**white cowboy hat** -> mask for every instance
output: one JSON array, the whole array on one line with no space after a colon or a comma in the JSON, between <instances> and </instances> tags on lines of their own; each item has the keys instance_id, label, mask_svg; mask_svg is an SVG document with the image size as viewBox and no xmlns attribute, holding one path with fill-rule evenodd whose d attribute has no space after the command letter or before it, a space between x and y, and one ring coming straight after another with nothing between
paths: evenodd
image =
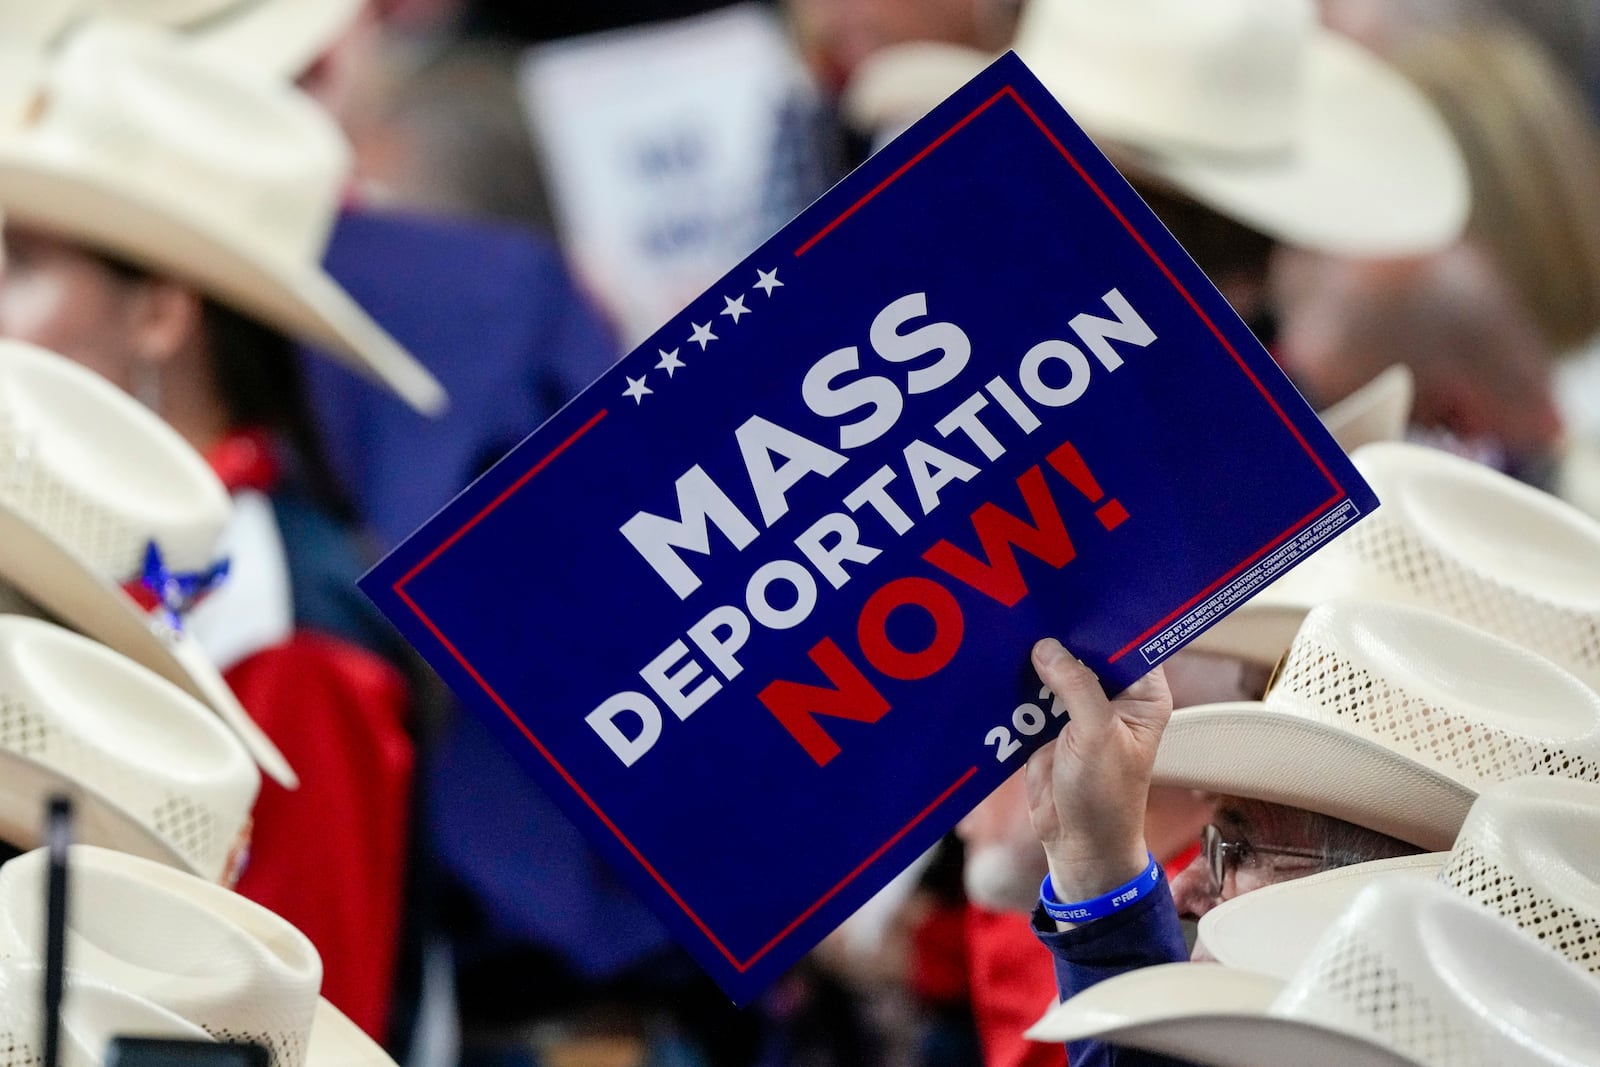
<instances>
[{"instance_id":1,"label":"white cowboy hat","mask_svg":"<svg viewBox=\"0 0 1600 1067\"><path fill-rule=\"evenodd\" d=\"M1600 694L1544 657L1437 613L1389 604L1349 601L1323 605L1309 613L1262 701L1201 705L1174 712L1157 750L1154 783L1179 786L1297 807L1344 820L1429 849L1450 848L1477 794L1489 784L1532 773L1600 780Z\"/></svg>"},{"instance_id":2,"label":"white cowboy hat","mask_svg":"<svg viewBox=\"0 0 1600 1067\"><path fill-rule=\"evenodd\" d=\"M284 80L292 80L313 63L354 20L366 0L87 0L102 14L116 18L153 23L181 32L201 51Z\"/></svg>"},{"instance_id":3,"label":"white cowboy hat","mask_svg":"<svg viewBox=\"0 0 1600 1067\"><path fill-rule=\"evenodd\" d=\"M1516 779L1487 788L1473 806L1452 851L1359 864L1254 891L1218 905L1199 920L1200 941L1219 963L1285 978L1310 954L1317 940L1362 888L1378 880L1402 876L1435 880L1519 926L1600 980L1600 783L1540 776Z\"/></svg>"},{"instance_id":4,"label":"white cowboy hat","mask_svg":"<svg viewBox=\"0 0 1600 1067\"><path fill-rule=\"evenodd\" d=\"M150 1001L223 1040L251 1041L268 1047L275 1067L394 1067L382 1049L318 994L322 975L321 961L310 941L287 921L230 890L147 860L81 844L71 847L66 952L75 972L111 984ZM45 909L45 851L35 849L0 868L0 958L39 959Z\"/></svg>"},{"instance_id":5,"label":"white cowboy hat","mask_svg":"<svg viewBox=\"0 0 1600 1067\"><path fill-rule=\"evenodd\" d=\"M186 49L177 37L153 27L97 19L72 34L49 64L32 121L0 140L0 208L9 220L57 233L186 281L254 318L340 358L426 414L442 410L446 397L437 380L368 316L319 265L349 169L349 149L335 123L315 103L288 85Z\"/></svg>"},{"instance_id":6,"label":"white cowboy hat","mask_svg":"<svg viewBox=\"0 0 1600 1067\"><path fill-rule=\"evenodd\" d=\"M1437 885L1406 880L1374 884L1359 894L1289 982L1216 964L1178 963L1137 970L1111 978L1052 1008L1026 1035L1037 1041L1097 1040L1149 1050L1216 1067L1257 1067L1265 1063L1383 1067L1483 1067L1490 1064L1566 1067L1592 1064L1600 1041L1600 988L1569 962L1543 948L1522 931Z\"/></svg>"},{"instance_id":7,"label":"white cowboy hat","mask_svg":"<svg viewBox=\"0 0 1600 1067\"><path fill-rule=\"evenodd\" d=\"M1319 24L1312 0L1031 0L1021 18L1013 47L1084 129L1131 163L1230 218L1286 243L1340 255L1383 256L1429 252L1450 245L1465 227L1470 201L1466 167L1450 130L1420 92L1380 59ZM886 48L860 65L844 95L844 112L862 127L902 126L925 113L992 58L942 45L915 43Z\"/></svg>"},{"instance_id":8,"label":"white cowboy hat","mask_svg":"<svg viewBox=\"0 0 1600 1067\"><path fill-rule=\"evenodd\" d=\"M1192 642L1192 648L1271 664L1281 657L1308 610L1338 597L1359 597L1411 604L1437 610L1545 655L1593 685L1600 685L1600 522L1560 500L1477 463L1415 444L1374 444L1356 451L1351 460L1382 502L1379 508Z\"/></svg>"},{"instance_id":9,"label":"white cowboy hat","mask_svg":"<svg viewBox=\"0 0 1600 1067\"><path fill-rule=\"evenodd\" d=\"M106 1061L106 1049L113 1038L123 1036L155 1037L204 1042L213 1040L203 1030L142 998L68 970L60 1017L60 1052L62 1067L101 1067ZM38 1067L43 1061L42 987L44 967L19 960L0 961L0 1067Z\"/></svg>"},{"instance_id":10,"label":"white cowboy hat","mask_svg":"<svg viewBox=\"0 0 1600 1067\"><path fill-rule=\"evenodd\" d=\"M0 582L14 588L53 619L108 646L206 702L240 738L263 769L278 782L292 789L298 778L273 743L252 720L180 620L174 629L160 607L153 616L124 588L144 578L153 544L165 569L175 575L206 573L219 565L213 556L229 517L229 495L201 457L158 417L94 373L43 349L17 341L0 341Z\"/></svg>"},{"instance_id":11,"label":"white cowboy hat","mask_svg":"<svg viewBox=\"0 0 1600 1067\"><path fill-rule=\"evenodd\" d=\"M1395 364L1385 369L1364 385L1318 413L1320 419L1342 449L1348 454L1370 444L1403 440L1413 405L1415 389L1413 372L1405 364Z\"/></svg>"},{"instance_id":12,"label":"white cowboy hat","mask_svg":"<svg viewBox=\"0 0 1600 1067\"><path fill-rule=\"evenodd\" d=\"M79 839L179 867L213 881L233 881L248 841L251 810L259 789L259 775L244 746L209 710L174 686L96 642L41 621L0 614L0 838L21 849L40 845L41 813L46 796L67 791L78 798L76 830Z\"/></svg>"}]
</instances>

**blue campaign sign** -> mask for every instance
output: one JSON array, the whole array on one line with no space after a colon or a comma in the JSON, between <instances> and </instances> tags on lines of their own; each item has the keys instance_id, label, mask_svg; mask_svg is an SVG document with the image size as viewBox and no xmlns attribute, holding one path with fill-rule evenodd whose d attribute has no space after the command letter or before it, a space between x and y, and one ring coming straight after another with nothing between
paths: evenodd
<instances>
[{"instance_id":1,"label":"blue campaign sign","mask_svg":"<svg viewBox=\"0 0 1600 1067\"><path fill-rule=\"evenodd\" d=\"M362 585L463 698L494 729L736 1000L749 1000L1054 736L1064 720L1028 664L1033 641L1054 634L1118 691L1375 504L1374 497L1266 353L1140 200L1017 58L1008 54L822 198L523 443L369 574Z\"/></svg>"}]
</instances>

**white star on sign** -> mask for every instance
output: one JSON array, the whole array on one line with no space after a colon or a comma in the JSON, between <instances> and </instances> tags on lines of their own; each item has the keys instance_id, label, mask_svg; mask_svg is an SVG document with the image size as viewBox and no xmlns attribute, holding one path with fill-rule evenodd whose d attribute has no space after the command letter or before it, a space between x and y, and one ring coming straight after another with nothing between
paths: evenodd
<instances>
[{"instance_id":1,"label":"white star on sign","mask_svg":"<svg viewBox=\"0 0 1600 1067\"><path fill-rule=\"evenodd\" d=\"M686 365L679 359L679 349L675 347L672 351L657 350L662 359L655 365L655 369L665 370L670 380L674 371Z\"/></svg>"},{"instance_id":2,"label":"white star on sign","mask_svg":"<svg viewBox=\"0 0 1600 1067\"><path fill-rule=\"evenodd\" d=\"M720 314L731 316L736 325L741 315L749 313L749 309L744 304L744 297L741 293L737 300L724 296L726 307Z\"/></svg>"},{"instance_id":3,"label":"white star on sign","mask_svg":"<svg viewBox=\"0 0 1600 1067\"><path fill-rule=\"evenodd\" d=\"M709 321L703 325L691 323L694 331L689 339L690 343L698 343L703 353L709 342L718 339L711 331L711 322Z\"/></svg>"},{"instance_id":4,"label":"white star on sign","mask_svg":"<svg viewBox=\"0 0 1600 1067\"><path fill-rule=\"evenodd\" d=\"M777 277L777 270L763 271L758 268L758 281L751 288L761 288L770 298L773 289L784 285Z\"/></svg>"},{"instance_id":5,"label":"white star on sign","mask_svg":"<svg viewBox=\"0 0 1600 1067\"><path fill-rule=\"evenodd\" d=\"M625 376L628 386L624 391L623 396L633 398L637 405L641 403L644 396L654 392L645 385L647 375L636 379Z\"/></svg>"}]
</instances>

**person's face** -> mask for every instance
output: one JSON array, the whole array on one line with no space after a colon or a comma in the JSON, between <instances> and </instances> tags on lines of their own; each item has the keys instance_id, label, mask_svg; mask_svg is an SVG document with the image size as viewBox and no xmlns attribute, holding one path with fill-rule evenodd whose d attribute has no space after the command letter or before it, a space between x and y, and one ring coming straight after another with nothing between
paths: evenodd
<instances>
[{"instance_id":1,"label":"person's face","mask_svg":"<svg viewBox=\"0 0 1600 1067\"><path fill-rule=\"evenodd\" d=\"M1394 361L1394 352L1363 343L1352 343L1352 323L1381 313L1393 321L1395 308L1404 303L1398 295L1409 287L1415 261L1366 262L1284 247L1277 250L1272 259L1272 293L1280 313L1281 327L1273 355L1313 407L1323 408L1345 398Z\"/></svg>"},{"instance_id":2,"label":"person's face","mask_svg":"<svg viewBox=\"0 0 1600 1067\"><path fill-rule=\"evenodd\" d=\"M127 391L132 389L134 374L134 319L137 309L137 285L73 243L45 233L8 224L3 228L4 260L0 273L0 336L39 345L83 365Z\"/></svg>"},{"instance_id":3,"label":"person's face","mask_svg":"<svg viewBox=\"0 0 1600 1067\"><path fill-rule=\"evenodd\" d=\"M1175 709L1208 704L1257 700L1265 690L1270 674L1270 667L1223 654L1184 649L1171 657L1163 664Z\"/></svg>"},{"instance_id":4,"label":"person's face","mask_svg":"<svg viewBox=\"0 0 1600 1067\"><path fill-rule=\"evenodd\" d=\"M362 103L361 93L374 91L370 83L382 44L380 23L373 5L368 3L362 6L350 23L296 79L296 86L317 102L342 126L348 129L356 111Z\"/></svg>"},{"instance_id":5,"label":"person's face","mask_svg":"<svg viewBox=\"0 0 1600 1067\"><path fill-rule=\"evenodd\" d=\"M1275 818L1274 812L1286 810L1264 802L1225 797L1219 803L1212 821L1229 847L1225 851L1224 874L1220 888L1215 887L1211 863L1204 849L1191 864L1172 879L1171 890L1181 918L1196 920L1221 902L1266 886L1303 877L1325 869L1325 862L1312 857L1275 854L1274 849L1316 852L1321 845L1293 829L1300 821Z\"/></svg>"}]
</instances>

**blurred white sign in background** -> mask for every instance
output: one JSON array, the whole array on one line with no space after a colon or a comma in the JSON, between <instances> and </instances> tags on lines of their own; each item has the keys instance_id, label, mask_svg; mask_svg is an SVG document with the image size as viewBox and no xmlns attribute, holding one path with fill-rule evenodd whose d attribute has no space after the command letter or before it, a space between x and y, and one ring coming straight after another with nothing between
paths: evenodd
<instances>
[{"instance_id":1,"label":"blurred white sign in background","mask_svg":"<svg viewBox=\"0 0 1600 1067\"><path fill-rule=\"evenodd\" d=\"M820 133L823 103L777 16L755 4L742 4L699 17L553 42L530 49L523 62L519 87L544 170L561 242L584 283L612 317L625 349L636 345L802 209L829 185L828 143Z\"/></svg>"}]
</instances>

